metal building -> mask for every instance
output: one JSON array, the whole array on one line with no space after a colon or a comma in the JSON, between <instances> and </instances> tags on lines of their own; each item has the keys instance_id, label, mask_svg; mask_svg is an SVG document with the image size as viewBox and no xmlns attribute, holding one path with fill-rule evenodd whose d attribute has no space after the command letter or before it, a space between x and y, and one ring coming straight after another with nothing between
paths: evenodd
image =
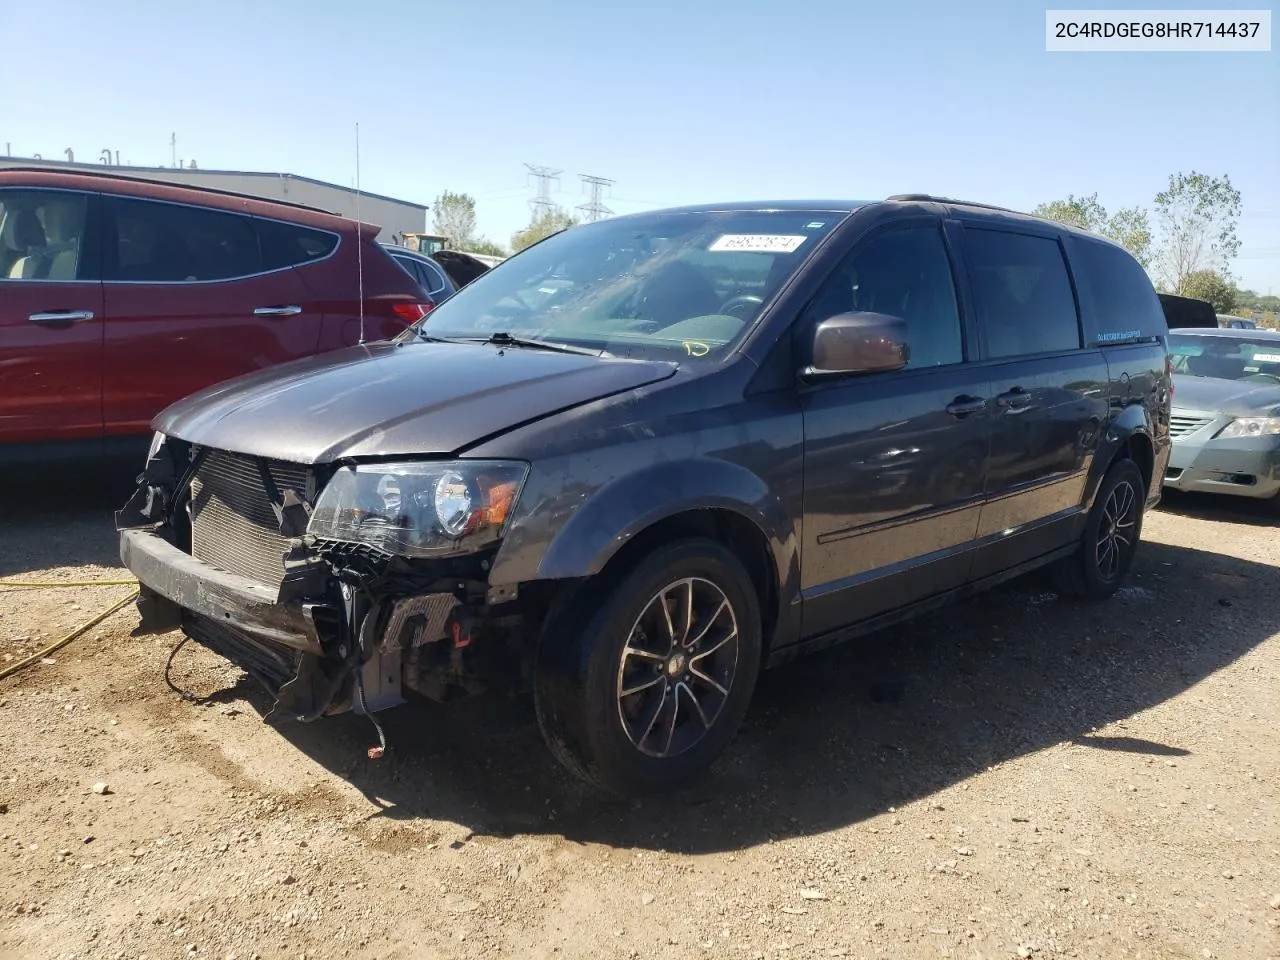
<instances>
[{"instance_id":1,"label":"metal building","mask_svg":"<svg viewBox=\"0 0 1280 960\"><path fill-rule=\"evenodd\" d=\"M292 174L163 167L124 166L9 157L0 157L0 167L38 167L67 172L83 171L157 180L198 187L204 187L303 204L354 219L356 215L356 191L352 188ZM422 234L426 228L428 206L361 191L359 199L361 221L381 225L380 241L401 244L407 234Z\"/></svg>"}]
</instances>

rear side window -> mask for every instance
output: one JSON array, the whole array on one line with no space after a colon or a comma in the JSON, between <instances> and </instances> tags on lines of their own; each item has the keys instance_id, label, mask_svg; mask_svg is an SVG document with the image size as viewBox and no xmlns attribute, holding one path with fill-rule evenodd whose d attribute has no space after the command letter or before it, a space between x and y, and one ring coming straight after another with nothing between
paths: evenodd
<instances>
[{"instance_id":1,"label":"rear side window","mask_svg":"<svg viewBox=\"0 0 1280 960\"><path fill-rule=\"evenodd\" d=\"M254 225L261 245L263 270L272 270L299 265L326 257L335 249L338 239L334 234L280 221L255 218Z\"/></svg>"},{"instance_id":2,"label":"rear side window","mask_svg":"<svg viewBox=\"0 0 1280 960\"><path fill-rule=\"evenodd\" d=\"M1086 276L1091 294L1097 329L1096 336L1099 343L1118 342L1162 336L1166 331L1165 319L1158 297L1148 276L1134 258L1119 248L1092 240L1078 238L1074 240L1073 260Z\"/></svg>"},{"instance_id":3,"label":"rear side window","mask_svg":"<svg viewBox=\"0 0 1280 960\"><path fill-rule=\"evenodd\" d=\"M66 281L85 278L86 272L82 255L84 244L88 198L86 194L60 191L0 189L0 279L20 280Z\"/></svg>"},{"instance_id":4,"label":"rear side window","mask_svg":"<svg viewBox=\"0 0 1280 960\"><path fill-rule=\"evenodd\" d=\"M447 282L442 270L426 263L420 263L419 267L424 277L424 285L430 294L435 295L442 293L446 288Z\"/></svg>"},{"instance_id":5,"label":"rear side window","mask_svg":"<svg viewBox=\"0 0 1280 960\"><path fill-rule=\"evenodd\" d=\"M979 316L985 330L989 357L1000 358L1078 349L1081 345L1078 315L1074 294L1060 245L1053 239L994 230L968 228L966 232L970 269Z\"/></svg>"},{"instance_id":6,"label":"rear side window","mask_svg":"<svg viewBox=\"0 0 1280 960\"><path fill-rule=\"evenodd\" d=\"M242 215L205 208L145 200L110 197L108 202L114 229L114 249L109 252L107 279L131 282L194 282L222 280L254 274L261 270L257 239L249 218Z\"/></svg>"}]
</instances>

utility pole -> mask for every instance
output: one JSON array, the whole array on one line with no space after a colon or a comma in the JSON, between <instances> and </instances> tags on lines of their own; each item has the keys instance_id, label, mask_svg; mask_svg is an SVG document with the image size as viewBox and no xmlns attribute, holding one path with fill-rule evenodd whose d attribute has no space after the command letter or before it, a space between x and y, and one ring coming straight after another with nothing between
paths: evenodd
<instances>
[{"instance_id":1,"label":"utility pole","mask_svg":"<svg viewBox=\"0 0 1280 960\"><path fill-rule=\"evenodd\" d=\"M176 169L179 165L178 164L176 150L176 132L170 134L171 135L172 166Z\"/></svg>"},{"instance_id":2,"label":"utility pole","mask_svg":"<svg viewBox=\"0 0 1280 960\"><path fill-rule=\"evenodd\" d=\"M600 177L579 174L584 188L590 187L591 198L589 202L578 206L577 209L583 211L588 222L594 222L613 213L611 209L604 205L602 201L602 195L604 188L612 186L615 181Z\"/></svg>"},{"instance_id":3,"label":"utility pole","mask_svg":"<svg viewBox=\"0 0 1280 960\"><path fill-rule=\"evenodd\" d=\"M556 205L550 196L550 186L553 181L558 181L560 174L564 171L544 166L526 163L529 175L538 180L538 191L537 196L529 201L531 211L533 219L554 209Z\"/></svg>"}]
</instances>

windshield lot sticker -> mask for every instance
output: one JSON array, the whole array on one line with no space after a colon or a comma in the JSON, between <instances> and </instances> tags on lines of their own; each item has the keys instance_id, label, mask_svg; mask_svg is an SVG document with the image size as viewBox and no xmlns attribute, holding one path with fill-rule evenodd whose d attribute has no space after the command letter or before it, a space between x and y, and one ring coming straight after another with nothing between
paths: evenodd
<instances>
[{"instance_id":1,"label":"windshield lot sticker","mask_svg":"<svg viewBox=\"0 0 1280 960\"><path fill-rule=\"evenodd\" d=\"M684 340L683 344L688 355L692 357L697 357L706 356L710 351L709 345L698 341Z\"/></svg>"},{"instance_id":2,"label":"windshield lot sticker","mask_svg":"<svg viewBox=\"0 0 1280 960\"><path fill-rule=\"evenodd\" d=\"M736 252L789 253L794 252L808 237L801 235L761 235L729 234L720 236L707 249L714 252L732 251Z\"/></svg>"},{"instance_id":3,"label":"windshield lot sticker","mask_svg":"<svg viewBox=\"0 0 1280 960\"><path fill-rule=\"evenodd\" d=\"M1269 363L1280 363L1280 354L1262 353L1255 353L1251 359L1256 362Z\"/></svg>"}]
</instances>

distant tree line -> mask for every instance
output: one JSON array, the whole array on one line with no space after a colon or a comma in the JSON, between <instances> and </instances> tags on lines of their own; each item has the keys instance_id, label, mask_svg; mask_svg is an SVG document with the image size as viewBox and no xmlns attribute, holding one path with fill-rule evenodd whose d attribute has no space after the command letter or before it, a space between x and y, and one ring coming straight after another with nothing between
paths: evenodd
<instances>
[{"instance_id":1,"label":"distant tree line","mask_svg":"<svg viewBox=\"0 0 1280 960\"><path fill-rule=\"evenodd\" d=\"M1036 215L1075 226L1121 244L1146 268L1161 291L1208 300L1219 313L1235 313L1256 318L1269 327L1280 313L1280 298L1238 288L1230 268L1241 246L1236 232L1241 210L1241 196L1225 174L1219 178L1194 171L1170 175L1166 188L1155 194L1151 210L1137 205L1108 211L1095 193L1083 197L1070 194L1065 198L1040 204L1032 212ZM461 251L496 256L508 256L508 249L477 233L476 202L472 195L445 190L434 204L434 231L448 238L449 247ZM528 226L515 232L510 239L510 254L579 223L569 212L555 206L533 216Z\"/></svg>"},{"instance_id":2,"label":"distant tree line","mask_svg":"<svg viewBox=\"0 0 1280 960\"><path fill-rule=\"evenodd\" d=\"M477 233L476 202L472 195L445 190L434 202L433 227L438 235L448 238L448 247L459 251L494 256L508 256L508 251L499 244ZM555 206L533 217L529 225L513 234L510 240L510 252L514 253L552 234L577 224L578 220L559 207Z\"/></svg>"},{"instance_id":3,"label":"distant tree line","mask_svg":"<svg viewBox=\"0 0 1280 960\"><path fill-rule=\"evenodd\" d=\"M1031 212L1036 215L1075 226L1120 243L1148 270L1160 291L1203 299L1213 304L1217 312L1253 316L1266 326L1275 325L1280 298L1238 288L1230 268L1241 247L1236 231L1242 205L1240 192L1233 187L1228 176L1216 177L1194 171L1170 175L1166 188L1155 195L1151 210L1136 206L1108 212L1095 194L1042 203Z\"/></svg>"}]
</instances>

